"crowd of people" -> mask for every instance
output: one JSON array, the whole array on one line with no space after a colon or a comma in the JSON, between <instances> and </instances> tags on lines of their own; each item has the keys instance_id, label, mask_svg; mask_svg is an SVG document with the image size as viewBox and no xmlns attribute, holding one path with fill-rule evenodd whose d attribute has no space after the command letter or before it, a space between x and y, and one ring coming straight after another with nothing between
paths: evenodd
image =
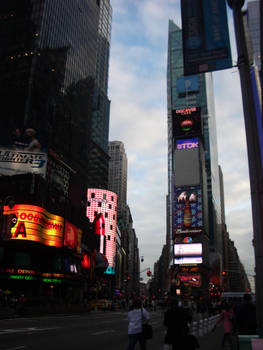
<instances>
[{"instance_id":1,"label":"crowd of people","mask_svg":"<svg viewBox=\"0 0 263 350\"><path fill-rule=\"evenodd\" d=\"M190 334L190 325L193 319L194 313L198 313L207 312L213 314L220 314L217 323L212 331L214 332L218 325L222 323L223 329L222 348L227 343L231 350L235 350L235 340L237 343L237 334L257 334L257 328L256 307L249 294L245 294L244 299L242 303L229 303L225 302L207 303L198 303L191 301L181 301L175 298L170 297L166 303L166 307L164 311L163 324L166 330L164 340L164 348L175 350L181 349L188 350L194 350L200 347L198 340L194 335ZM128 345L127 350L134 350L138 341L140 345L140 350L146 350L147 342L143 335L143 323L150 321L150 314L147 310L155 311L157 301L150 303L136 299L131 302L128 314Z\"/></svg>"}]
</instances>

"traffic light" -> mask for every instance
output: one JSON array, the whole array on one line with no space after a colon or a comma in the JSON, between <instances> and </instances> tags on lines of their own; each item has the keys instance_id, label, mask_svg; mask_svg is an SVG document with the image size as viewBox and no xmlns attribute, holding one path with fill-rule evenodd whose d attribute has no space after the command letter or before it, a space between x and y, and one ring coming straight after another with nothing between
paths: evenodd
<instances>
[{"instance_id":1,"label":"traffic light","mask_svg":"<svg viewBox=\"0 0 263 350\"><path fill-rule=\"evenodd\" d=\"M147 275L149 278L152 274L153 273L149 270L147 270Z\"/></svg>"},{"instance_id":2,"label":"traffic light","mask_svg":"<svg viewBox=\"0 0 263 350\"><path fill-rule=\"evenodd\" d=\"M222 271L222 276L226 276L226 271Z\"/></svg>"}]
</instances>

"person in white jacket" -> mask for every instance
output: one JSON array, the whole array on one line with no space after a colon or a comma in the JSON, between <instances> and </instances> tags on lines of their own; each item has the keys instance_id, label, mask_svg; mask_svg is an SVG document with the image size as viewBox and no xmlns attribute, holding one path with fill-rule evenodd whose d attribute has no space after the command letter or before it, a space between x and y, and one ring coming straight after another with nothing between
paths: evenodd
<instances>
[{"instance_id":1,"label":"person in white jacket","mask_svg":"<svg viewBox=\"0 0 263 350\"><path fill-rule=\"evenodd\" d=\"M142 332L142 325L144 322L148 322L150 318L149 314L146 309L145 310L142 306L142 302L139 300L135 300L132 305L131 309L128 313L128 322L129 320L128 329L128 338L129 342L128 345L127 350L134 350L137 343L138 341L140 345L140 350L146 350L146 339L144 339Z\"/></svg>"}]
</instances>

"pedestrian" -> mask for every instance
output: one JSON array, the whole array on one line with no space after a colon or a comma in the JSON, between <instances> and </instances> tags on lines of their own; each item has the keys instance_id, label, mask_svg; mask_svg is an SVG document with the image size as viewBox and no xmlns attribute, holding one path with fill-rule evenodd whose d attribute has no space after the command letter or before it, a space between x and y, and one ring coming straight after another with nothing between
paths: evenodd
<instances>
[{"instance_id":1,"label":"pedestrian","mask_svg":"<svg viewBox=\"0 0 263 350\"><path fill-rule=\"evenodd\" d=\"M129 320L128 329L128 345L127 350L134 350L137 343L138 341L140 345L140 350L146 350L146 339L144 339L142 332L142 325L145 320L148 322L150 318L148 311L144 308L143 309L142 304L139 299L135 299L131 307L131 309L128 313L128 322Z\"/></svg>"},{"instance_id":2,"label":"pedestrian","mask_svg":"<svg viewBox=\"0 0 263 350\"><path fill-rule=\"evenodd\" d=\"M214 332L218 324L222 321L223 323L223 327L224 333L222 341L222 346L223 348L226 342L228 343L231 350L235 349L234 348L232 337L234 326L234 314L229 304L224 304L222 307L222 311L219 318L216 323L212 331Z\"/></svg>"},{"instance_id":3,"label":"pedestrian","mask_svg":"<svg viewBox=\"0 0 263 350\"><path fill-rule=\"evenodd\" d=\"M244 335L245 334L257 334L257 324L256 311L256 307L254 303L252 302L252 298L250 294L245 294L243 298L243 302L241 305L237 305L235 309L235 312L237 328L238 334Z\"/></svg>"},{"instance_id":4,"label":"pedestrian","mask_svg":"<svg viewBox=\"0 0 263 350\"><path fill-rule=\"evenodd\" d=\"M184 346L188 335L189 329L188 323L192 321L191 317L187 309L180 307L179 306L178 300L174 299L169 299L169 306L168 310L164 314L164 325L166 328L166 333L164 341L165 344L172 344L172 350L182 350L180 349L189 350ZM195 348L188 348L193 349Z\"/></svg>"}]
</instances>

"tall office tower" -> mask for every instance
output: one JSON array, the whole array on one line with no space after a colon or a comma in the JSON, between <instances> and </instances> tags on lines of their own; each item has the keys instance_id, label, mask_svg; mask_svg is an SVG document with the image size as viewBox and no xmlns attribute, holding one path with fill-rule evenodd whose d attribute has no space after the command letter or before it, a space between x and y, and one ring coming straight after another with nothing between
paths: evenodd
<instances>
[{"instance_id":1,"label":"tall office tower","mask_svg":"<svg viewBox=\"0 0 263 350\"><path fill-rule=\"evenodd\" d=\"M8 146L19 140L25 143L31 140L31 135L24 134L25 129L32 128L37 132L37 137L43 149L51 149L68 162L70 166L84 177L89 186L107 187L108 159L107 153L109 124L109 110L110 102L107 96L109 54L112 12L109 0L74 1L68 0L14 0L10 1L4 0L0 5L1 48L0 65L0 94L1 104L5 114L0 121L0 129L1 145Z\"/></svg>"},{"instance_id":2,"label":"tall office tower","mask_svg":"<svg viewBox=\"0 0 263 350\"><path fill-rule=\"evenodd\" d=\"M203 287L207 282L204 271L213 265L219 269L219 262L222 252L222 235L220 234L221 214L216 130L212 78L210 73L183 77L183 63L182 30L170 19L169 28L167 84L168 106L168 183L170 207L170 212L168 218L170 239L174 241L173 252L173 263L178 267L189 265L189 271L192 271L190 265L197 264L197 281L202 275ZM213 247L219 254L211 254Z\"/></svg>"},{"instance_id":3,"label":"tall office tower","mask_svg":"<svg viewBox=\"0 0 263 350\"><path fill-rule=\"evenodd\" d=\"M121 213L126 208L127 202L127 156L125 152L124 144L120 141L110 141L109 144L109 154L110 158L109 165L109 177L108 184L109 190L113 191L113 192L117 193L118 197L118 212Z\"/></svg>"},{"instance_id":4,"label":"tall office tower","mask_svg":"<svg viewBox=\"0 0 263 350\"><path fill-rule=\"evenodd\" d=\"M86 253L85 268L88 272L95 263L88 255L93 248L89 234L92 229L86 216L87 188L108 189L108 141L110 101L107 96L110 41L112 12L110 0L1 0L0 5L0 100L3 113L0 118L0 196L1 204L5 204L3 215L0 215L0 245L1 267L5 263L6 272L12 265L23 271L33 271L32 281L38 279L38 284L21 286L25 290L37 294L43 286L42 273L50 275L54 272L71 281L68 285L70 289L74 284L76 279L83 284L81 248ZM7 276L5 289L13 289ZM68 291L62 282L61 287L61 295ZM27 280L22 276L18 276L17 280ZM8 222L15 216L16 222ZM75 275L72 283L70 273Z\"/></svg>"}]
</instances>

